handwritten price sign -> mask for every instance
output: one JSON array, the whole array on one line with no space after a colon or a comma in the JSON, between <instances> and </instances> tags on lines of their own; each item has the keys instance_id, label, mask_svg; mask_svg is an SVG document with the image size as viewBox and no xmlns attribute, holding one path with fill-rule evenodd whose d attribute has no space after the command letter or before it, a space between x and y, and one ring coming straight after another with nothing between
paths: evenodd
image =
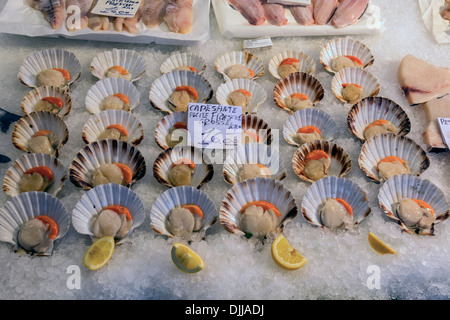
<instances>
[{"instance_id":1,"label":"handwritten price sign","mask_svg":"<svg viewBox=\"0 0 450 320\"><path fill-rule=\"evenodd\" d=\"M99 15L115 17L126 18L134 17L140 5L141 0L98 0L97 4L91 12L91 13Z\"/></svg>"}]
</instances>

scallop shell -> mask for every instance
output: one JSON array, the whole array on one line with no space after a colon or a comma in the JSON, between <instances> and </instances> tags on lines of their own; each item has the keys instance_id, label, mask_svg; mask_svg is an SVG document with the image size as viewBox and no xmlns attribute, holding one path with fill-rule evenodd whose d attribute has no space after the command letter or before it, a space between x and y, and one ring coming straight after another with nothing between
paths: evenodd
<instances>
[{"instance_id":1,"label":"scallop shell","mask_svg":"<svg viewBox=\"0 0 450 320\"><path fill-rule=\"evenodd\" d=\"M268 124L261 118L251 114L246 114L248 115L243 115L242 120L242 131L251 131L257 134L260 139L260 143L270 145L272 141L273 137L272 131Z\"/></svg>"},{"instance_id":2,"label":"scallop shell","mask_svg":"<svg viewBox=\"0 0 450 320\"><path fill-rule=\"evenodd\" d=\"M320 61L322 65L328 72L333 73L337 73L331 68L331 64L334 59L338 57L348 55L356 57L360 59L363 64L363 68L366 68L370 66L374 63L374 58L370 50L366 45L359 41L349 38L336 38L328 42L322 49L320 55Z\"/></svg>"},{"instance_id":3,"label":"scallop shell","mask_svg":"<svg viewBox=\"0 0 450 320\"><path fill-rule=\"evenodd\" d=\"M178 54L173 54L166 58L162 64L160 68L161 74L165 74L175 70L176 68L185 66L189 66L194 68L197 70L198 74L202 74L206 69L206 64L205 60L202 56L192 53L176 53Z\"/></svg>"},{"instance_id":4,"label":"scallop shell","mask_svg":"<svg viewBox=\"0 0 450 320\"><path fill-rule=\"evenodd\" d=\"M231 233L244 236L245 232L241 230L240 225L242 215L240 211L247 204L254 201L266 201L274 205L281 212L281 218L277 228L277 232L282 232L287 223L295 218L298 212L296 201L290 191L280 181L266 178L253 178L235 184L227 193L223 201L219 212L220 222L225 229Z\"/></svg>"},{"instance_id":5,"label":"scallop shell","mask_svg":"<svg viewBox=\"0 0 450 320\"><path fill-rule=\"evenodd\" d=\"M55 196L63 187L67 177L66 170L61 162L55 157L48 154L34 153L32 154L27 154L20 157L16 160L6 172L3 182L3 190L8 196L13 197L20 194L19 184L26 171L33 168L43 166L48 167L53 172L54 180L46 192Z\"/></svg>"},{"instance_id":6,"label":"scallop shell","mask_svg":"<svg viewBox=\"0 0 450 320\"><path fill-rule=\"evenodd\" d=\"M84 126L82 133L82 138L84 142L88 144L94 141L98 140L99 135L105 131L109 125L113 125L118 124L123 126L128 132L128 142L135 146L141 143L144 138L144 131L141 122L132 114L123 110L105 110L91 117Z\"/></svg>"},{"instance_id":7,"label":"scallop shell","mask_svg":"<svg viewBox=\"0 0 450 320\"><path fill-rule=\"evenodd\" d=\"M187 124L188 118L188 112L174 112L167 115L160 120L156 126L155 133L155 140L157 144L161 149L165 150L169 148L166 140L166 136L168 135L170 130L174 128L174 124L178 122L183 122ZM185 145L183 141L181 145Z\"/></svg>"},{"instance_id":8,"label":"scallop shell","mask_svg":"<svg viewBox=\"0 0 450 320\"><path fill-rule=\"evenodd\" d=\"M361 223L361 221L369 215L371 211L370 205L365 192L354 182L348 179L332 176L326 177L315 182L308 188L303 198L301 206L302 215L308 222L317 227L326 228L323 224L320 217L320 208L326 200L340 198L347 202L351 207L353 211L353 222L355 226Z\"/></svg>"},{"instance_id":9,"label":"scallop shell","mask_svg":"<svg viewBox=\"0 0 450 320\"><path fill-rule=\"evenodd\" d=\"M91 176L92 172L104 164L121 163L128 166L133 173L132 180L126 187L130 187L144 176L146 172L146 166L144 158L139 150L129 143L118 140L110 139L95 141L87 145L79 151L69 167L69 179L75 186L87 190L92 189Z\"/></svg>"},{"instance_id":10,"label":"scallop shell","mask_svg":"<svg viewBox=\"0 0 450 320\"><path fill-rule=\"evenodd\" d=\"M120 66L127 70L132 76L131 82L135 82L143 77L146 71L147 67L145 59L140 54L133 50L121 49L114 49L111 51L106 51L99 54L95 57L91 63L90 68L92 74L97 78L101 80L105 78L105 74L111 67L116 66Z\"/></svg>"},{"instance_id":11,"label":"scallop shell","mask_svg":"<svg viewBox=\"0 0 450 320\"><path fill-rule=\"evenodd\" d=\"M254 74L252 80L258 79L264 75L265 71L265 66L258 57L251 53L243 51L233 51L225 53L218 57L215 61L215 67L216 71L223 75L225 81L230 80L230 79L225 72L227 68L233 65L240 64L245 66L249 69L253 70Z\"/></svg>"},{"instance_id":12,"label":"scallop shell","mask_svg":"<svg viewBox=\"0 0 450 320\"><path fill-rule=\"evenodd\" d=\"M106 207L112 205L119 205L127 208L132 216L133 224L128 233L127 237L131 235L134 229L138 227L144 222L146 214L144 206L138 195L129 188L113 183L100 185L88 191L83 195L75 206L72 213L72 223L75 229L78 233L90 236L93 241L96 239L92 231L92 224L98 214ZM118 239L118 244L124 240L122 239Z\"/></svg>"},{"instance_id":13,"label":"scallop shell","mask_svg":"<svg viewBox=\"0 0 450 320\"><path fill-rule=\"evenodd\" d=\"M389 121L397 128L396 135L406 135L410 132L411 124L408 116L404 110L396 103L390 99L379 97L368 97L353 105L348 114L347 124L349 131L355 135L359 139L365 142L364 133L367 126L373 122L381 119Z\"/></svg>"},{"instance_id":14,"label":"scallop shell","mask_svg":"<svg viewBox=\"0 0 450 320\"><path fill-rule=\"evenodd\" d=\"M59 116L49 112L40 111L38 112L35 111L19 119L15 125L12 135L12 142L17 149L27 152L31 152L27 149L28 141L32 138L34 134L41 130L48 130L54 133L58 137L59 145L54 154L57 158L60 149L68 140L68 129L64 121Z\"/></svg>"},{"instance_id":15,"label":"scallop shell","mask_svg":"<svg viewBox=\"0 0 450 320\"><path fill-rule=\"evenodd\" d=\"M445 194L435 185L431 182L422 178L409 175L396 175L386 181L380 189L378 197L380 207L387 216L397 222L403 230L409 233L413 233L425 235L434 235L434 225L442 222L448 218L450 213L448 204L445 198ZM416 228L407 227L397 215L395 207L400 200L408 198L411 199L416 199L424 201L430 205L435 212L436 220L432 227L428 230Z\"/></svg>"},{"instance_id":16,"label":"scallop shell","mask_svg":"<svg viewBox=\"0 0 450 320\"><path fill-rule=\"evenodd\" d=\"M228 101L229 94L237 90L242 89L249 91L251 95L251 99L247 106L247 113L256 113L258 108L265 102L267 98L267 94L263 87L259 84L255 82L248 79L233 79L225 82L220 85L217 90L216 95L217 102L221 105L231 105Z\"/></svg>"},{"instance_id":17,"label":"scallop shell","mask_svg":"<svg viewBox=\"0 0 450 320\"><path fill-rule=\"evenodd\" d=\"M67 83L69 85L75 82L81 75L81 67L80 63L74 54L68 51L62 49L50 48L52 49L47 49L30 54L24 61L19 70L18 79L24 84L29 87L35 88L39 85L36 84L36 77L41 71L56 68L61 68L67 70L71 76L71 80Z\"/></svg>"},{"instance_id":18,"label":"scallop shell","mask_svg":"<svg viewBox=\"0 0 450 320\"><path fill-rule=\"evenodd\" d=\"M173 148L168 148L159 155L155 161L153 167L153 175L158 182L170 188L175 187L169 182L168 175L172 166L172 164L178 160L184 159L188 159L196 164L196 169L192 176L190 186L194 187L198 189L211 180L214 174L214 169L207 155L205 154L199 149L189 146L176 146Z\"/></svg>"},{"instance_id":19,"label":"scallop shell","mask_svg":"<svg viewBox=\"0 0 450 320\"><path fill-rule=\"evenodd\" d=\"M68 90L50 86L41 86L43 87L38 87L29 92L23 99L21 103L21 108L26 115L34 111L35 111L35 105L44 98L49 97L55 97L61 99L63 103L63 107L57 112L58 116L63 117L69 114L71 110L72 106L72 100L70 94Z\"/></svg>"},{"instance_id":20,"label":"scallop shell","mask_svg":"<svg viewBox=\"0 0 450 320\"><path fill-rule=\"evenodd\" d=\"M305 144L298 148L296 152L293 157L292 161L293 169L299 178L303 180L308 182L313 183L314 181L308 178L304 173L304 167L306 163L305 159L307 155L311 152L315 150L322 150L327 153L331 161L327 176L343 177L351 170L352 164L350 156L340 147L336 144L326 141L317 140L312 142Z\"/></svg>"},{"instance_id":21,"label":"scallop shell","mask_svg":"<svg viewBox=\"0 0 450 320\"><path fill-rule=\"evenodd\" d=\"M359 100L360 101L365 98L373 96L377 96L380 90L380 86L377 79L369 72L367 70L355 67L342 69L335 75L332 81L332 90L337 99L339 99L341 102L348 103L342 96L342 85L347 83L348 84L356 84L362 87L363 89L361 96Z\"/></svg>"},{"instance_id":22,"label":"scallop shell","mask_svg":"<svg viewBox=\"0 0 450 320\"><path fill-rule=\"evenodd\" d=\"M305 53L291 50L287 50L277 54L273 57L269 63L269 71L272 75L274 77L277 79L283 78L279 75L278 70L280 65L285 59L290 58L294 58L299 60L300 64L298 72L301 72L312 75L316 72L316 64L312 58Z\"/></svg>"},{"instance_id":23,"label":"scallop shell","mask_svg":"<svg viewBox=\"0 0 450 320\"><path fill-rule=\"evenodd\" d=\"M190 186L182 186L178 187L170 188L160 195L153 204L150 214L151 226L154 231L168 237L174 237L174 235L170 232L168 219L173 208L189 204L194 204L202 208L203 216L201 229L197 232L204 234L205 231L215 223L218 217L218 213L213 201L209 198L207 194L200 190Z\"/></svg>"},{"instance_id":24,"label":"scallop shell","mask_svg":"<svg viewBox=\"0 0 450 320\"><path fill-rule=\"evenodd\" d=\"M304 94L308 96L312 102L313 106L316 106L324 97L325 93L324 89L319 81L314 77L308 74L301 72L291 74L287 77L280 79L275 86L273 93L273 97L276 105L280 108L293 114L293 110L289 109L285 104L285 99L295 93L300 93Z\"/></svg>"},{"instance_id":25,"label":"scallop shell","mask_svg":"<svg viewBox=\"0 0 450 320\"><path fill-rule=\"evenodd\" d=\"M266 145L257 143L251 143L249 144L244 144L239 146L228 155L223 166L223 176L225 181L233 186L240 181L239 174L245 164L260 164L266 166L269 170L271 174L270 178L282 181L287 176L287 172L284 167L284 163L278 152L270 148Z\"/></svg>"},{"instance_id":26,"label":"scallop shell","mask_svg":"<svg viewBox=\"0 0 450 320\"><path fill-rule=\"evenodd\" d=\"M86 108L90 113L95 114L99 113L103 111L102 106L103 100L107 97L116 94L125 94L129 98L130 104L130 112L140 104L140 94L136 87L130 82L124 79L120 78L106 78L99 81L91 87L87 93L85 101Z\"/></svg>"},{"instance_id":27,"label":"scallop shell","mask_svg":"<svg viewBox=\"0 0 450 320\"><path fill-rule=\"evenodd\" d=\"M181 70L177 70L163 75L156 79L152 84L149 94L149 99L151 104L155 109L169 113L174 112L173 107L169 103L169 99L176 87L186 85L195 88L199 96L198 103L207 103L213 96L213 92L212 87L208 81L201 75L194 72Z\"/></svg>"},{"instance_id":28,"label":"scallop shell","mask_svg":"<svg viewBox=\"0 0 450 320\"><path fill-rule=\"evenodd\" d=\"M323 140L332 140L336 137L338 129L336 124L333 120L330 115L323 111L316 108L306 108L308 109L299 110L297 111L289 117L283 127L283 134L286 141L290 144L299 147L300 145L294 138L300 128L307 126L315 126L321 131Z\"/></svg>"},{"instance_id":29,"label":"scallop shell","mask_svg":"<svg viewBox=\"0 0 450 320\"><path fill-rule=\"evenodd\" d=\"M40 215L46 215L53 219L58 226L59 231L55 241L62 238L66 234L69 229L71 221L70 215L60 200L46 192L37 192L33 191L19 194L8 201L4 205L0 210L0 241L10 243L16 251L21 248L18 242L18 234L22 225L26 222ZM40 255L51 255L53 250L53 245L45 253Z\"/></svg>"},{"instance_id":30,"label":"scallop shell","mask_svg":"<svg viewBox=\"0 0 450 320\"><path fill-rule=\"evenodd\" d=\"M430 165L430 160L426 152L416 143L411 139L404 136L398 136L392 133L387 133L383 134L377 135L366 141L362 147L359 159L359 166L370 179L376 182L381 182L382 180L379 176L377 169L376 169L379 162L383 159L389 156L396 156L407 162L411 170L411 175L418 176L426 170Z\"/></svg>"}]
</instances>

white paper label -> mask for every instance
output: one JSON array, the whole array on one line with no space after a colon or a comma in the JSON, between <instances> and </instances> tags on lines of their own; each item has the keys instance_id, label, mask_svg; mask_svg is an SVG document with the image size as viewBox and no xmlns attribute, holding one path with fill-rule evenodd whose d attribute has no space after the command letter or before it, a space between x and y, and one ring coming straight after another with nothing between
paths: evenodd
<instances>
[{"instance_id":1,"label":"white paper label","mask_svg":"<svg viewBox=\"0 0 450 320\"><path fill-rule=\"evenodd\" d=\"M437 118L439 125L441 131L442 137L448 148L449 147L450 149L450 118Z\"/></svg>"},{"instance_id":2,"label":"white paper label","mask_svg":"<svg viewBox=\"0 0 450 320\"><path fill-rule=\"evenodd\" d=\"M252 39L246 40L244 42L244 49L252 49L264 47L269 47L273 46L273 44L270 37L263 37L261 38Z\"/></svg>"},{"instance_id":3,"label":"white paper label","mask_svg":"<svg viewBox=\"0 0 450 320\"><path fill-rule=\"evenodd\" d=\"M91 12L91 13L99 15L115 17L126 18L133 18L139 8L141 0L98 0L97 4Z\"/></svg>"},{"instance_id":4,"label":"white paper label","mask_svg":"<svg viewBox=\"0 0 450 320\"><path fill-rule=\"evenodd\" d=\"M227 106L208 104L190 103L188 109L188 128L190 140L190 145L198 148L215 149L230 149L234 148L241 143L242 117L242 108L238 106Z\"/></svg>"}]
</instances>

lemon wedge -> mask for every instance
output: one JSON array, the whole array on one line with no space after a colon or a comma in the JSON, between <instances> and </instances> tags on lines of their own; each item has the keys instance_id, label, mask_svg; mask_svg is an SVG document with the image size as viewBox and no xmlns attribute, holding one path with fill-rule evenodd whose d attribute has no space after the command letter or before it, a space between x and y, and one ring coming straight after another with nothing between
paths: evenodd
<instances>
[{"instance_id":1,"label":"lemon wedge","mask_svg":"<svg viewBox=\"0 0 450 320\"><path fill-rule=\"evenodd\" d=\"M397 252L388 246L372 233L370 232L369 231L368 240L370 245L374 250L380 254L384 255L387 254L394 254Z\"/></svg>"},{"instance_id":2,"label":"lemon wedge","mask_svg":"<svg viewBox=\"0 0 450 320\"><path fill-rule=\"evenodd\" d=\"M171 254L172 260L177 267L184 272L189 273L195 273L201 271L205 266L204 262L200 256L189 247L181 243L174 243L172 247Z\"/></svg>"},{"instance_id":3,"label":"lemon wedge","mask_svg":"<svg viewBox=\"0 0 450 320\"><path fill-rule=\"evenodd\" d=\"M296 270L302 267L308 260L302 255L294 248L290 246L288 240L284 236L280 234L274 241L272 245L271 251L272 257L276 264L282 268L288 270Z\"/></svg>"},{"instance_id":4,"label":"lemon wedge","mask_svg":"<svg viewBox=\"0 0 450 320\"><path fill-rule=\"evenodd\" d=\"M83 263L85 267L91 270L97 270L104 266L109 261L113 254L115 249L115 242L113 237L107 236L96 240L88 249L84 255L83 259Z\"/></svg>"}]
</instances>

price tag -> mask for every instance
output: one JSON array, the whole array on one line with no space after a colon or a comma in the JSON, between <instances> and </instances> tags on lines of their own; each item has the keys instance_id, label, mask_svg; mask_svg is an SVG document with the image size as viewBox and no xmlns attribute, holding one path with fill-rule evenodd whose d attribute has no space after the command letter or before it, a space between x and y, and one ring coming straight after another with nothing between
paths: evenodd
<instances>
[{"instance_id":1,"label":"price tag","mask_svg":"<svg viewBox=\"0 0 450 320\"><path fill-rule=\"evenodd\" d=\"M450 118L437 118L439 125L441 131L442 137L448 148L449 147L450 149Z\"/></svg>"},{"instance_id":2,"label":"price tag","mask_svg":"<svg viewBox=\"0 0 450 320\"><path fill-rule=\"evenodd\" d=\"M91 11L91 13L99 15L115 17L124 18L133 18L140 6L141 0L98 0L97 4Z\"/></svg>"},{"instance_id":3,"label":"price tag","mask_svg":"<svg viewBox=\"0 0 450 320\"><path fill-rule=\"evenodd\" d=\"M242 108L238 106L227 106L208 104L190 103L188 109L188 128L190 140L190 145L198 148L215 149L230 149L234 148L241 143L242 117Z\"/></svg>"}]
</instances>

